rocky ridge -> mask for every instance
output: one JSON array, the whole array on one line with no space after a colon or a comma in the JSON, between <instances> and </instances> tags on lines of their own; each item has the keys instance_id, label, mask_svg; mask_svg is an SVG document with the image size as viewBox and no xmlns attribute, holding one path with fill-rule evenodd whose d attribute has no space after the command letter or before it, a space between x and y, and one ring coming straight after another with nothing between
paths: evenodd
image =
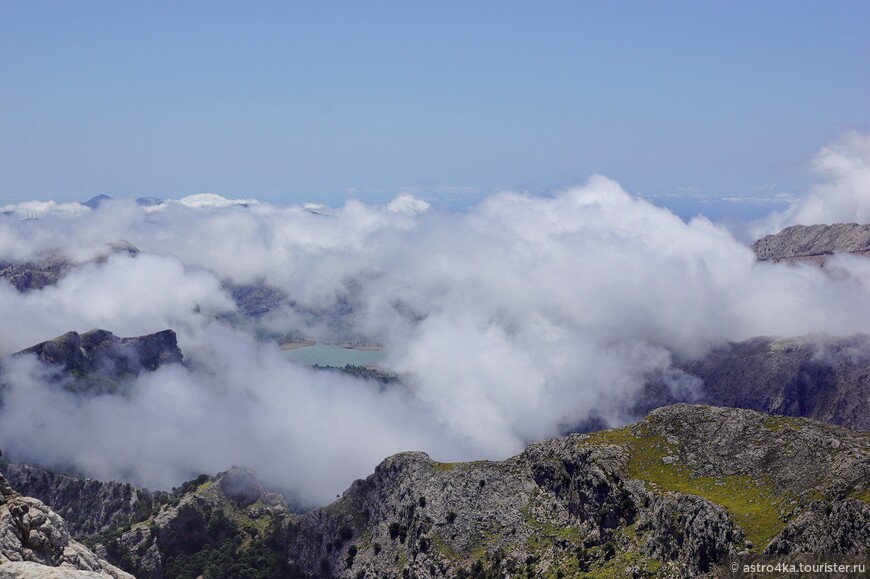
<instances>
[{"instance_id":1,"label":"rocky ridge","mask_svg":"<svg viewBox=\"0 0 870 579\"><path fill-rule=\"evenodd\" d=\"M12 487L51 506L64 519L66 527L74 537L87 537L145 520L161 503L169 500L169 493L153 492L137 488L129 484L112 481L106 482L47 471L30 465L5 463L0 465L0 471Z\"/></svg>"},{"instance_id":2,"label":"rocky ridge","mask_svg":"<svg viewBox=\"0 0 870 579\"><path fill-rule=\"evenodd\" d=\"M183 355L177 344L176 333L171 329L139 337L119 338L107 330L97 329L81 334L73 331L13 354L16 357L31 355L44 364L60 368L64 371L58 377L70 391L97 394L116 391L119 382L130 379L145 371L153 371L163 365L183 362Z\"/></svg>"},{"instance_id":3,"label":"rocky ridge","mask_svg":"<svg viewBox=\"0 0 870 579\"><path fill-rule=\"evenodd\" d=\"M5 479L0 474L0 579L14 578L19 579L79 579L94 578L133 579L132 575L122 571L96 555L79 542L71 538L63 519L39 500L21 495L13 490Z\"/></svg>"},{"instance_id":4,"label":"rocky ridge","mask_svg":"<svg viewBox=\"0 0 870 579\"><path fill-rule=\"evenodd\" d=\"M814 225L810 226L798 225L787 227L778 233L766 236L756 241L751 247L760 261L811 261L822 265L826 258L836 253L850 253L864 255L870 254L870 225L848 224L839 223L830 225Z\"/></svg>"},{"instance_id":5,"label":"rocky ridge","mask_svg":"<svg viewBox=\"0 0 870 579\"><path fill-rule=\"evenodd\" d=\"M40 290L46 287L55 285L77 264L59 252L50 252L45 254L41 258L12 262L0 262L0 278L4 278L20 292ZM107 252L92 260L96 263L101 263L105 261L109 254L124 253L135 256L139 253L139 249L123 239L108 245Z\"/></svg>"},{"instance_id":6,"label":"rocky ridge","mask_svg":"<svg viewBox=\"0 0 870 579\"><path fill-rule=\"evenodd\" d=\"M166 503L159 502L147 519L88 537L96 553L141 577L266 577L423 578L446 577L570 577L576 575L646 577L714 577L728 555L762 553L813 553L861 555L870 545L870 435L810 420L771 416L747 410L680 404L656 410L640 422L624 428L539 442L515 457L499 462L437 463L422 453L403 453L384 460L370 477L356 481L334 504L293 516L282 499L263 488L250 471L238 469L188 482Z\"/></svg>"}]
</instances>

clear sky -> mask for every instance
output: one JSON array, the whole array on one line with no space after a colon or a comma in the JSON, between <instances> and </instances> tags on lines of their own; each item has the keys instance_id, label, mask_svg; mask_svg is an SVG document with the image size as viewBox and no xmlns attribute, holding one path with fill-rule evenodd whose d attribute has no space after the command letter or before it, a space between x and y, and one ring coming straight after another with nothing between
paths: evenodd
<instances>
[{"instance_id":1,"label":"clear sky","mask_svg":"<svg viewBox=\"0 0 870 579\"><path fill-rule=\"evenodd\" d=\"M689 205L704 197L754 197L803 192L809 182L804 165L820 147L848 129L870 129L870 1L520 2L156 2L0 0L0 204L27 199L84 200L94 195L178 197L202 191L279 202L319 201L335 204L350 196L377 203L408 189L429 200L460 204L504 188L543 193L580 182L597 172L617 180L630 192L650 196L679 195Z\"/></svg>"}]
</instances>

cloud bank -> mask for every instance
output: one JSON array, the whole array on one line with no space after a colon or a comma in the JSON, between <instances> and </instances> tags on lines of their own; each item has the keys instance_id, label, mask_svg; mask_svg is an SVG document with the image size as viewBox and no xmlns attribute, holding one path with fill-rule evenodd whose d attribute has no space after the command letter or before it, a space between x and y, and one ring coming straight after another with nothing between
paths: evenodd
<instances>
[{"instance_id":1,"label":"cloud bank","mask_svg":"<svg viewBox=\"0 0 870 579\"><path fill-rule=\"evenodd\" d=\"M442 460L501 458L520 451L529 441L557 435L595 415L616 423L627 418L627 405L651 371L680 381L670 369L671 355L702 355L712 344L760 335L795 336L815 332L847 335L870 328L870 267L861 258L835 257L836 279L815 267L762 263L724 227L699 216L686 223L667 210L628 194L614 181L596 175L585 184L546 198L507 192L491 196L465 213L439 212L407 193L383 207L350 201L341 207L282 206L210 197L143 208L127 201L107 201L95 210L22 221L17 211L0 218L0 262L33 259L61 249L76 265L56 286L24 294L0 281L0 352L7 354L68 331L100 327L125 336L175 328L188 364L142 376L121 395L72 400L69 394L47 385L42 369L24 359L4 365L4 405L0 413L0 439L13 455L165 489L198 472L215 472L236 464L254 467L270 483L295 493L307 504L324 502L391 452L421 449ZM387 388L332 372L313 371L285 360L275 345L254 339L264 332L292 332L335 343L356 335L384 346L387 367L402 376L402 385ZM791 208L788 219L819 219L847 215L868 221L868 138L855 136L819 154L815 163L831 178ZM264 284L285 293L288 302L253 324L239 323L226 284ZM142 253L92 261L120 238L133 243Z\"/></svg>"}]
</instances>

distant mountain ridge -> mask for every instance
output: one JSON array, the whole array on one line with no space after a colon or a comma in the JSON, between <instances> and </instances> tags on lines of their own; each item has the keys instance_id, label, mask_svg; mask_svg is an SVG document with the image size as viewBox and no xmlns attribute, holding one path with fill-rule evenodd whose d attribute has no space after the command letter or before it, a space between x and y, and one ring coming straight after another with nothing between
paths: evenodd
<instances>
[{"instance_id":1,"label":"distant mountain ridge","mask_svg":"<svg viewBox=\"0 0 870 579\"><path fill-rule=\"evenodd\" d=\"M64 384L69 390L92 394L111 392L122 381L133 378L142 372L153 371L162 365L183 363L183 355L178 346L175 332L169 329L139 337L119 338L107 330L97 329L82 334L72 331L53 339L38 344L11 355L15 357L31 355L44 364L61 368L62 372L58 379L68 381Z\"/></svg>"},{"instance_id":2,"label":"distant mountain ridge","mask_svg":"<svg viewBox=\"0 0 870 579\"><path fill-rule=\"evenodd\" d=\"M837 253L870 254L870 224L864 225L839 223L828 225L813 225L809 226L799 225L788 227L775 234L768 235L754 242L751 247L760 261L770 261L793 260L823 262L826 257Z\"/></svg>"},{"instance_id":3,"label":"distant mountain ridge","mask_svg":"<svg viewBox=\"0 0 870 579\"><path fill-rule=\"evenodd\" d=\"M4 278L20 292L38 290L55 285L77 264L59 252L49 252L38 258L24 260L13 262L0 262L0 278ZM93 261L98 264L106 261L108 254L123 253L133 256L140 254L140 250L125 240L120 240L107 245L107 253L96 257Z\"/></svg>"},{"instance_id":4,"label":"distant mountain ridge","mask_svg":"<svg viewBox=\"0 0 870 579\"><path fill-rule=\"evenodd\" d=\"M854 429L870 430L870 336L863 334L846 337L836 337L820 334L786 339L763 337L718 345L701 358L684 360L674 359L674 368L698 385L694 388L675 393L659 376L649 380L636 403L636 415L643 415L655 408L679 402L692 402L749 409L772 414L810 418Z\"/></svg>"}]
</instances>

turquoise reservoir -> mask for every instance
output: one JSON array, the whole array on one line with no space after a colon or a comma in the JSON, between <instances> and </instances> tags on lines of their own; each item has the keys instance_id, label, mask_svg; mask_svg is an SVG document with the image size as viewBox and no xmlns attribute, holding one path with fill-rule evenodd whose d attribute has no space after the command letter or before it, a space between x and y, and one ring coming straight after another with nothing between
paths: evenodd
<instances>
[{"instance_id":1,"label":"turquoise reservoir","mask_svg":"<svg viewBox=\"0 0 870 579\"><path fill-rule=\"evenodd\" d=\"M310 346L305 346L283 351L286 358L303 364L336 367L340 368L349 364L356 366L377 366L381 364L387 355L382 350L356 349L330 345L317 344Z\"/></svg>"}]
</instances>

